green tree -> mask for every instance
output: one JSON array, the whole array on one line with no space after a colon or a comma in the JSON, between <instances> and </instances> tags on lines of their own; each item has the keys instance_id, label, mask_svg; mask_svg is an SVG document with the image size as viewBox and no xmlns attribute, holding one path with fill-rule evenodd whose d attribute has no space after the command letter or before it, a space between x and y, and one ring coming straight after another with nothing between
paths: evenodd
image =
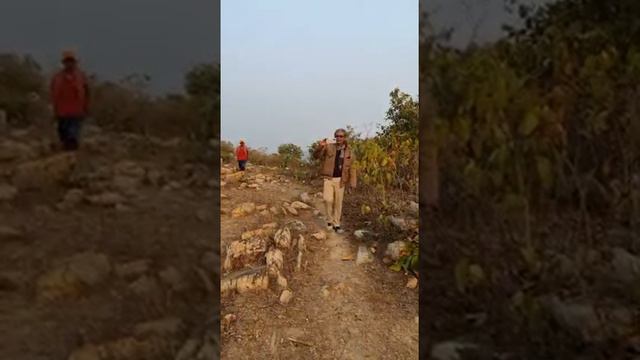
<instances>
[{"instance_id":1,"label":"green tree","mask_svg":"<svg viewBox=\"0 0 640 360\"><path fill-rule=\"evenodd\" d=\"M303 153L302 149L298 145L292 144L283 144L278 147L278 154L281 160L282 167L288 167L294 164L300 163L302 159Z\"/></svg>"},{"instance_id":2,"label":"green tree","mask_svg":"<svg viewBox=\"0 0 640 360\"><path fill-rule=\"evenodd\" d=\"M381 126L380 135L385 137L394 136L402 136L417 139L419 131L418 110L419 108L417 100L410 95L401 91L399 88L395 88L390 94L390 106L386 114L387 123Z\"/></svg>"},{"instance_id":3,"label":"green tree","mask_svg":"<svg viewBox=\"0 0 640 360\"><path fill-rule=\"evenodd\" d=\"M45 90L45 80L39 64L30 56L19 56L15 54L0 54L0 109L5 110L9 118L20 123L27 123L32 119L29 119L29 113L34 104L34 99L40 99L44 100Z\"/></svg>"},{"instance_id":4,"label":"green tree","mask_svg":"<svg viewBox=\"0 0 640 360\"><path fill-rule=\"evenodd\" d=\"M198 139L208 141L212 138L218 138L220 135L220 69L218 65L212 64L199 64L192 68L185 76L185 90L193 104L194 108L198 109L201 119L200 125L194 136Z\"/></svg>"}]
</instances>

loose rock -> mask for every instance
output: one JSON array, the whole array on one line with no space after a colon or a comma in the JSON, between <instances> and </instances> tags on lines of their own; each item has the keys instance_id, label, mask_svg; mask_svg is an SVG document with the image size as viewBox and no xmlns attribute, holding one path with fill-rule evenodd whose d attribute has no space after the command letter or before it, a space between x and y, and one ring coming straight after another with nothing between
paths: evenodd
<instances>
[{"instance_id":1,"label":"loose rock","mask_svg":"<svg viewBox=\"0 0 640 360\"><path fill-rule=\"evenodd\" d=\"M283 290L280 297L280 303L283 305L285 305L289 304L293 297L293 292L287 289L285 290Z\"/></svg>"},{"instance_id":2,"label":"loose rock","mask_svg":"<svg viewBox=\"0 0 640 360\"><path fill-rule=\"evenodd\" d=\"M373 262L374 258L370 251L368 249L365 245L360 245L358 249L357 255L356 258L356 264L359 265L365 264Z\"/></svg>"}]
</instances>

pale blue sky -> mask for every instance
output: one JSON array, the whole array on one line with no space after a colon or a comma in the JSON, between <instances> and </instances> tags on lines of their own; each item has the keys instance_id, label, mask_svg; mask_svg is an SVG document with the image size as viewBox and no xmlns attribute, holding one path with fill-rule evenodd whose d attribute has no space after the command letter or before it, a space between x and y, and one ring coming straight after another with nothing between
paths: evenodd
<instances>
[{"instance_id":1,"label":"pale blue sky","mask_svg":"<svg viewBox=\"0 0 640 360\"><path fill-rule=\"evenodd\" d=\"M251 148L266 147L273 151L282 143L295 143L304 148L316 139L330 136L335 128L352 125L361 131L375 132L377 124L382 123L389 103L389 93L395 86L417 97L418 91L418 2L414 0L335 0L313 1L287 0L222 0L221 18L222 106L222 139L236 141L244 137Z\"/></svg>"}]
</instances>

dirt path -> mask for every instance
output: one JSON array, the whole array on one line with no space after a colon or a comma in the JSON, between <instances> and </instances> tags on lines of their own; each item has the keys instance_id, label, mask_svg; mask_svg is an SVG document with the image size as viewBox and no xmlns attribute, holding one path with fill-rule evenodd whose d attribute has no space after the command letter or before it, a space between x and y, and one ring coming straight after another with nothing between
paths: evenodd
<instances>
[{"instance_id":1,"label":"dirt path","mask_svg":"<svg viewBox=\"0 0 640 360\"><path fill-rule=\"evenodd\" d=\"M269 211L238 218L223 214L222 223L222 257L226 256L225 249L245 231L259 228L265 223L276 222L279 227L298 219L307 228L294 234L304 236L306 244L301 269L289 272L287 289L292 291L293 299L284 306L279 300L282 288L274 284L269 284L269 289L229 294L223 298L223 336L222 358L231 360L264 358L285 359L418 359L418 305L417 290L405 288L406 276L390 271L378 260L371 256L371 263L356 264L359 242L349 232L339 235L325 229L321 211L314 210L323 208L319 197L312 195L308 202L312 209L297 211L298 215L281 212ZM302 193L313 194L318 190L277 176L267 169L253 167L246 176L246 184L258 183L258 190L248 187L240 188L237 182L230 182L222 187L223 201L222 208L228 211L242 203L252 202L278 208L284 203L299 200ZM326 239L315 239L312 234L325 233ZM293 264L298 260L295 255L289 258Z\"/></svg>"}]
</instances>

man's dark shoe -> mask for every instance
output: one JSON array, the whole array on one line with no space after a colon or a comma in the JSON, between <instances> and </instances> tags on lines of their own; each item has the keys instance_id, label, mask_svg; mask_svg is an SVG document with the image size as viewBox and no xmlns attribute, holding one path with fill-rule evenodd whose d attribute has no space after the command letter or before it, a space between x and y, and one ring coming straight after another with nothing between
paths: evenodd
<instances>
[{"instance_id":1,"label":"man's dark shoe","mask_svg":"<svg viewBox=\"0 0 640 360\"><path fill-rule=\"evenodd\" d=\"M344 233L344 230L339 226L334 226L333 228L336 233L340 234Z\"/></svg>"}]
</instances>

